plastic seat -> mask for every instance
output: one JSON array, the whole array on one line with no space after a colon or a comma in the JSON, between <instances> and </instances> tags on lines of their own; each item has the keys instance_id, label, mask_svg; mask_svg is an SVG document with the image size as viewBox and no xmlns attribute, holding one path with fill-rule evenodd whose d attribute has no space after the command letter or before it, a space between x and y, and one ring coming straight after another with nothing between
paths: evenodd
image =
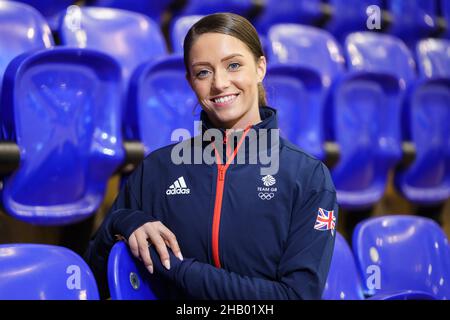
<instances>
[{"instance_id":1,"label":"plastic seat","mask_svg":"<svg viewBox=\"0 0 450 320\"><path fill-rule=\"evenodd\" d=\"M120 123L120 69L116 61L101 53L86 49L57 48L22 55L11 62L5 74L2 96L1 125L4 140L16 142L21 152L20 167L4 181L3 196L3 204L8 213L19 219L33 224L58 225L72 223L83 219L94 213L102 202L107 181L124 159Z\"/></svg>"},{"instance_id":2,"label":"plastic seat","mask_svg":"<svg viewBox=\"0 0 450 320\"><path fill-rule=\"evenodd\" d=\"M379 0L329 0L328 2L332 8L332 14L330 19L324 27L329 31L340 41L344 41L346 36L350 33L358 31L367 31L367 19L368 21L367 7L375 5L382 9L383 1Z\"/></svg>"},{"instance_id":3,"label":"plastic seat","mask_svg":"<svg viewBox=\"0 0 450 320\"><path fill-rule=\"evenodd\" d=\"M254 24L259 33L266 34L272 25L283 23L291 23L312 24L322 17L321 4L321 0L286 0L282 1L274 0L266 0L263 11L262 11L255 20Z\"/></svg>"},{"instance_id":4,"label":"plastic seat","mask_svg":"<svg viewBox=\"0 0 450 320\"><path fill-rule=\"evenodd\" d=\"M322 300L364 300L364 294L359 272L357 268L353 254L350 247L340 233L336 232L336 237L334 251L328 276L322 296Z\"/></svg>"},{"instance_id":5,"label":"plastic seat","mask_svg":"<svg viewBox=\"0 0 450 320\"><path fill-rule=\"evenodd\" d=\"M425 292L414 290L399 290L391 292L385 292L371 296L366 298L364 292L360 274L352 251L344 238L337 232L334 250L329 272L322 296L322 300L362 300L366 299L373 300L435 300L435 297ZM364 272L362 279L365 279L370 275Z\"/></svg>"},{"instance_id":6,"label":"plastic seat","mask_svg":"<svg viewBox=\"0 0 450 320\"><path fill-rule=\"evenodd\" d=\"M33 244L2 244L0 247L0 300L98 300L99 296L96 283L92 272L82 258L67 248L49 245Z\"/></svg>"},{"instance_id":7,"label":"plastic seat","mask_svg":"<svg viewBox=\"0 0 450 320\"><path fill-rule=\"evenodd\" d=\"M158 22L159 22L163 13L167 8L174 0L143 1L116 0L95 0L90 3L94 6L114 8L137 12L148 16Z\"/></svg>"},{"instance_id":8,"label":"plastic seat","mask_svg":"<svg viewBox=\"0 0 450 320\"><path fill-rule=\"evenodd\" d=\"M383 35L371 32L351 33L346 40L346 52L349 71L337 84L333 90L332 109L334 140L340 145L341 159L331 173L336 186L339 205L352 209L366 208L371 206L381 199L384 193L389 172L398 162L402 156L401 121L401 107L407 86L415 77L414 68L414 61L407 47L397 38L387 35Z\"/></svg>"},{"instance_id":9,"label":"plastic seat","mask_svg":"<svg viewBox=\"0 0 450 320\"><path fill-rule=\"evenodd\" d=\"M182 15L205 15L214 13L219 12L230 12L238 14L244 16L246 16L253 7L253 0L210 0L206 1L202 0L189 0L185 6L182 11Z\"/></svg>"},{"instance_id":10,"label":"plastic seat","mask_svg":"<svg viewBox=\"0 0 450 320\"><path fill-rule=\"evenodd\" d=\"M7 66L15 57L25 52L37 49L53 47L53 40L50 29L41 14L34 8L24 4L13 2L1 1L0 6L0 92L2 79Z\"/></svg>"},{"instance_id":11,"label":"plastic seat","mask_svg":"<svg viewBox=\"0 0 450 320\"><path fill-rule=\"evenodd\" d=\"M416 157L411 166L401 171L396 172L395 182L397 187L407 199L415 203L426 205L444 203L450 196L450 131L449 127L450 119L450 40L427 39L419 42L417 46L417 60L421 77L410 91L408 103L405 107L404 119L405 123L404 132L406 138L414 143L416 150Z\"/></svg>"},{"instance_id":12,"label":"plastic seat","mask_svg":"<svg viewBox=\"0 0 450 320\"><path fill-rule=\"evenodd\" d=\"M108 284L112 300L155 300L157 299L150 286L150 273L145 268L142 262L134 258L129 248L123 241L119 241L113 246L108 259Z\"/></svg>"},{"instance_id":13,"label":"plastic seat","mask_svg":"<svg viewBox=\"0 0 450 320\"><path fill-rule=\"evenodd\" d=\"M175 129L182 129L184 133L188 132L191 137L198 133L194 121L198 120L201 109L196 97L186 80L186 72L182 56L175 55L167 58L163 58L158 61L145 64L138 68L131 79L127 105L129 109L127 123L127 136L142 141L146 150L146 154L156 149L175 142L171 140L171 136Z\"/></svg>"},{"instance_id":14,"label":"plastic seat","mask_svg":"<svg viewBox=\"0 0 450 320\"><path fill-rule=\"evenodd\" d=\"M333 82L337 78L344 72L344 60L336 40L327 32L317 28L292 24L279 24L270 28L268 35L271 46L268 51L269 66L265 82L269 103L277 107L279 119L280 133L306 151L321 159L325 159L325 152L323 146L325 139L325 129L328 125L325 115L326 100Z\"/></svg>"},{"instance_id":15,"label":"plastic seat","mask_svg":"<svg viewBox=\"0 0 450 320\"><path fill-rule=\"evenodd\" d=\"M389 29L389 33L393 34L400 38L413 49L417 40L430 36L437 28L437 1L423 0L417 0L413 1L407 0L387 0L387 8L390 12L392 16L392 24Z\"/></svg>"},{"instance_id":16,"label":"plastic seat","mask_svg":"<svg viewBox=\"0 0 450 320\"><path fill-rule=\"evenodd\" d=\"M448 299L450 295L450 248L444 232L435 222L429 219L415 216L384 216L366 220L356 226L353 236L353 250L360 272L364 275L366 269L370 266L377 266L380 271L379 289L364 288L367 292L380 294L397 290L416 290L440 299Z\"/></svg>"},{"instance_id":17,"label":"plastic seat","mask_svg":"<svg viewBox=\"0 0 450 320\"><path fill-rule=\"evenodd\" d=\"M187 33L192 26L199 20L204 16L202 15L190 15L188 16L182 16L174 19L171 29L171 41L172 49L175 54L183 54L183 49L184 39Z\"/></svg>"},{"instance_id":18,"label":"plastic seat","mask_svg":"<svg viewBox=\"0 0 450 320\"><path fill-rule=\"evenodd\" d=\"M19 0L20 2L25 3L33 7L39 11L45 18L47 22L52 30L57 30L58 24L59 15L71 5L76 1L74 0Z\"/></svg>"},{"instance_id":19,"label":"plastic seat","mask_svg":"<svg viewBox=\"0 0 450 320\"><path fill-rule=\"evenodd\" d=\"M141 14L129 11L117 9L94 7L82 7L77 11L69 12L62 18L59 30L62 44L73 47L86 48L94 49L108 54L117 59L122 67L123 72L124 86L126 87L130 76L137 66L147 61L166 54L166 48L165 43L158 25L152 20L146 16Z\"/></svg>"}]
</instances>

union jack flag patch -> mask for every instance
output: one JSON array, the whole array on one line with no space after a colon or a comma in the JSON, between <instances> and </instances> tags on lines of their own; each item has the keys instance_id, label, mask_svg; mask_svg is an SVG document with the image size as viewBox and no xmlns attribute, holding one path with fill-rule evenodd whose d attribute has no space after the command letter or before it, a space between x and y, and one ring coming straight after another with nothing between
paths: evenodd
<instances>
[{"instance_id":1,"label":"union jack flag patch","mask_svg":"<svg viewBox=\"0 0 450 320\"><path fill-rule=\"evenodd\" d=\"M331 230L332 235L334 235L335 226L336 222L336 217L334 214L334 210L329 211L321 208L319 208L317 218L315 224L314 229L321 231L324 231Z\"/></svg>"}]
</instances>

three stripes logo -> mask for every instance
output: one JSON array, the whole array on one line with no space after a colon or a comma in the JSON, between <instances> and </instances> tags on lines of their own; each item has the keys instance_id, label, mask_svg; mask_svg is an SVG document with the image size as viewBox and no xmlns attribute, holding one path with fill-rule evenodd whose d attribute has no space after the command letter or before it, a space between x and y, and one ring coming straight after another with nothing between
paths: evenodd
<instances>
[{"instance_id":1,"label":"three stripes logo","mask_svg":"<svg viewBox=\"0 0 450 320\"><path fill-rule=\"evenodd\" d=\"M166 195L171 195L186 194L190 194L190 190L187 186L183 176L181 176L171 185L169 187L166 191Z\"/></svg>"}]
</instances>

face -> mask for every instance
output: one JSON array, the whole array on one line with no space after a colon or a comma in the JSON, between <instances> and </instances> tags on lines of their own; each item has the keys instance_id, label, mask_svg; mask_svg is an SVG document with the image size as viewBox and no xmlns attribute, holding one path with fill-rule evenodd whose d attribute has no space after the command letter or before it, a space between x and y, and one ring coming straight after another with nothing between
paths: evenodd
<instances>
[{"instance_id":1,"label":"face","mask_svg":"<svg viewBox=\"0 0 450 320\"><path fill-rule=\"evenodd\" d=\"M258 99L258 83L263 80L266 70L266 61L263 55L256 60L254 56L244 42L234 37L218 33L205 33L198 37L191 49L189 59L189 71L187 78L199 101L211 121L215 126L225 128L243 128L260 122Z\"/></svg>"}]
</instances>

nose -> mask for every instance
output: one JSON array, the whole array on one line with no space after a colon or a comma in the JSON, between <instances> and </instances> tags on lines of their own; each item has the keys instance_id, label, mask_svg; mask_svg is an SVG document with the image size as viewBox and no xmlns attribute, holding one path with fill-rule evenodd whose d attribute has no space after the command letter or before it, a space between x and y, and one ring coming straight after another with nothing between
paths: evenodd
<instances>
[{"instance_id":1,"label":"nose","mask_svg":"<svg viewBox=\"0 0 450 320\"><path fill-rule=\"evenodd\" d=\"M227 72L223 70L217 70L214 74L212 85L212 88L214 91L221 92L223 91L230 86L230 80Z\"/></svg>"}]
</instances>

